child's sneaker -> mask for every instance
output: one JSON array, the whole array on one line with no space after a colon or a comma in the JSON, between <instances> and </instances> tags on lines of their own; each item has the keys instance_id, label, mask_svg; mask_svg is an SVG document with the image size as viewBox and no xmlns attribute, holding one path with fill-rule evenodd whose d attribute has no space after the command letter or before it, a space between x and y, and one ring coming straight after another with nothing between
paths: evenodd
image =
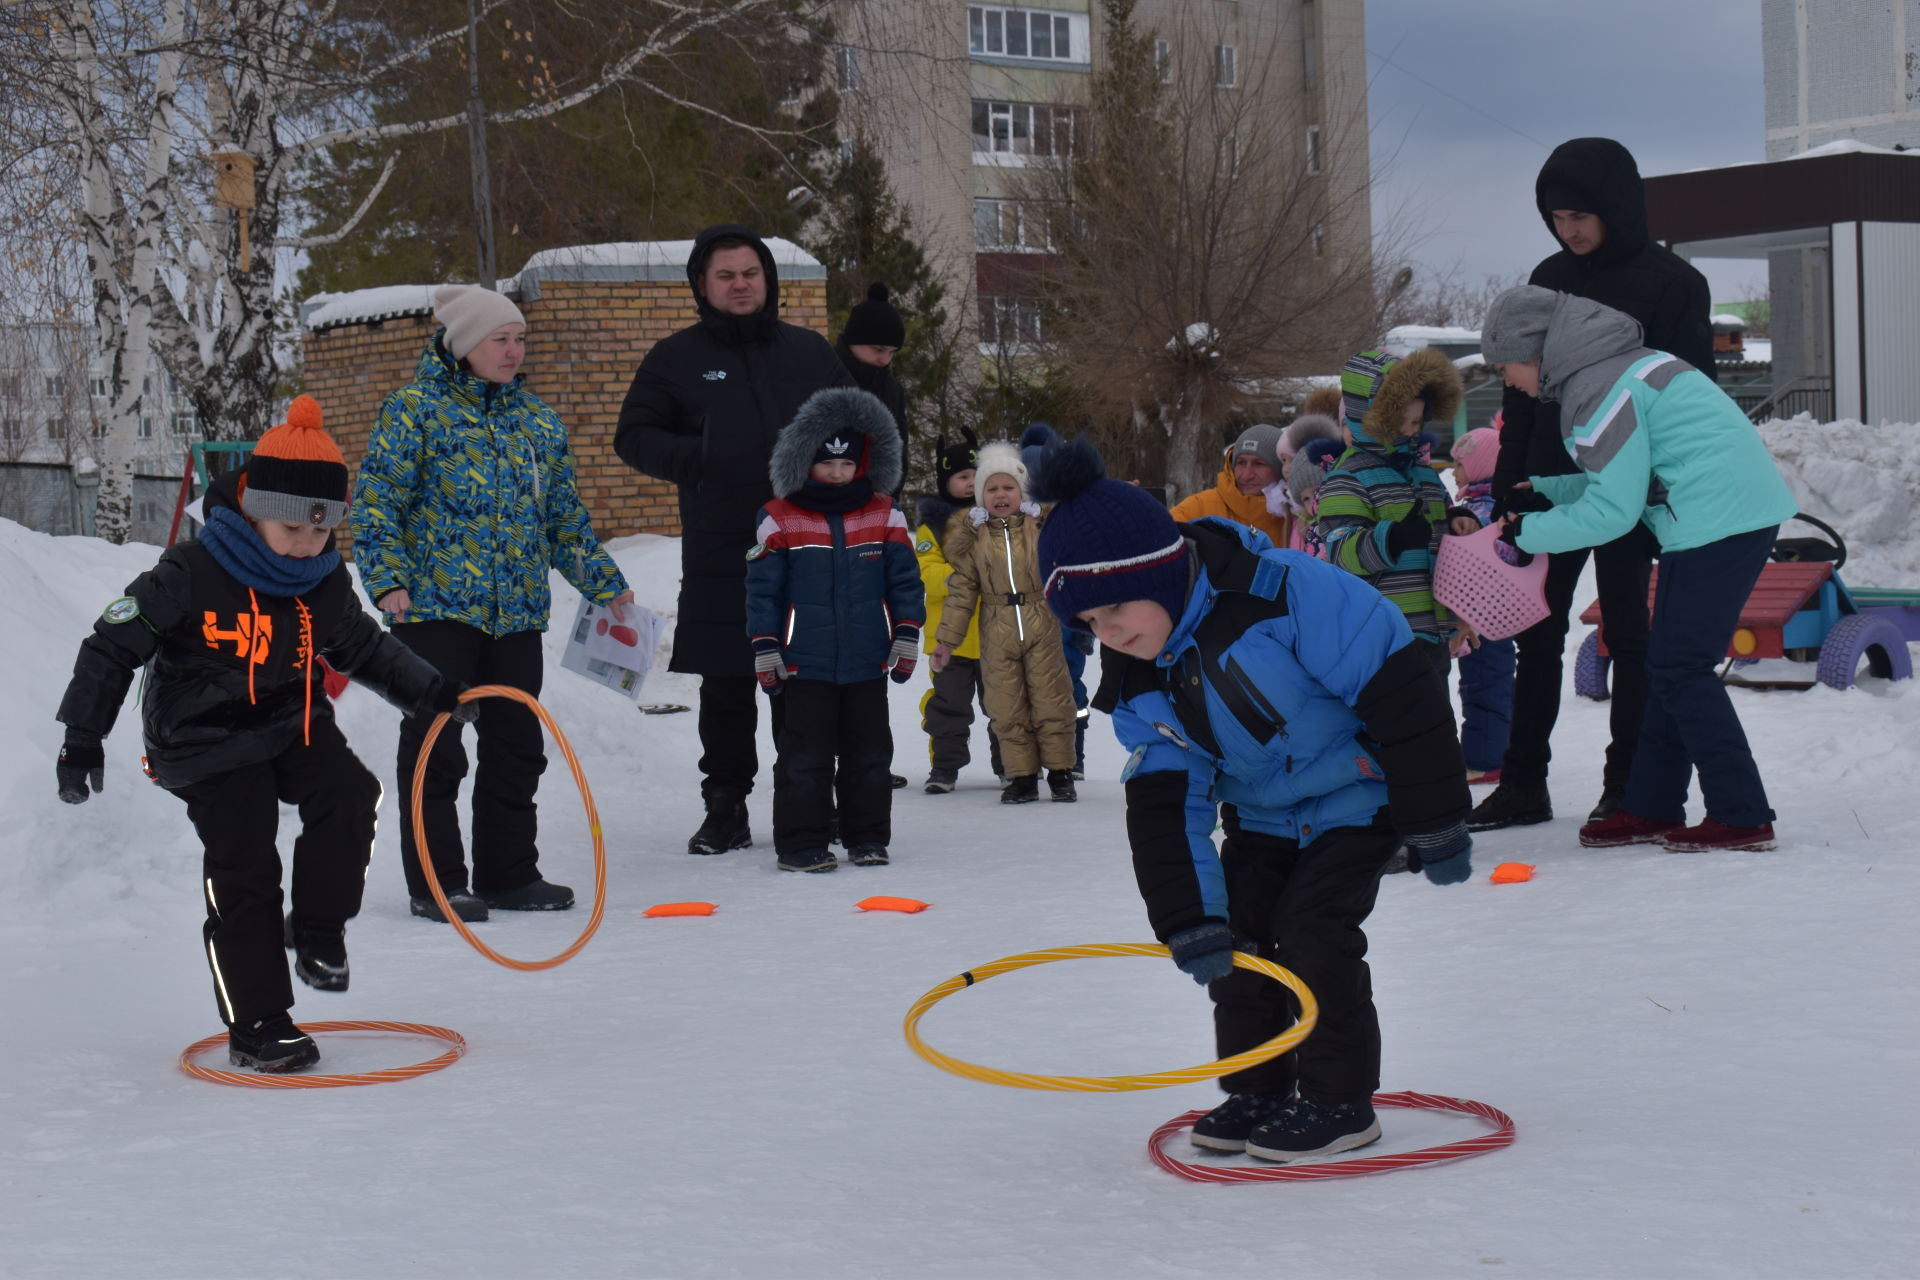
<instances>
[{"instance_id":1,"label":"child's sneaker","mask_svg":"<svg viewBox=\"0 0 1920 1280\"><path fill-rule=\"evenodd\" d=\"M957 770L935 768L931 770L924 786L924 791L929 794L942 794L954 792L957 783Z\"/></svg>"},{"instance_id":2,"label":"child's sneaker","mask_svg":"<svg viewBox=\"0 0 1920 1280\"><path fill-rule=\"evenodd\" d=\"M1502 771L1500 767L1488 770L1479 770L1469 769L1466 774L1466 780L1469 785L1496 785L1501 781Z\"/></svg>"},{"instance_id":3,"label":"child's sneaker","mask_svg":"<svg viewBox=\"0 0 1920 1280\"><path fill-rule=\"evenodd\" d=\"M1038 800L1038 779L1036 775L1008 778L1000 796L1000 802L1004 804L1023 804Z\"/></svg>"},{"instance_id":4,"label":"child's sneaker","mask_svg":"<svg viewBox=\"0 0 1920 1280\"><path fill-rule=\"evenodd\" d=\"M250 1068L260 1073L277 1074L301 1071L317 1063L320 1055L315 1042L283 1013L269 1018L257 1020L244 1028L236 1026L229 1030L229 1060L232 1065Z\"/></svg>"},{"instance_id":5,"label":"child's sneaker","mask_svg":"<svg viewBox=\"0 0 1920 1280\"><path fill-rule=\"evenodd\" d=\"M830 872L837 869L837 858L826 848L812 848L779 855L776 864L780 870L800 872Z\"/></svg>"},{"instance_id":6,"label":"child's sneaker","mask_svg":"<svg viewBox=\"0 0 1920 1280\"><path fill-rule=\"evenodd\" d=\"M1647 843L1659 844L1666 841L1670 833L1682 828L1679 822L1642 818L1622 809L1603 819L1586 823L1579 829L1579 841L1584 847L1595 848L1617 847Z\"/></svg>"},{"instance_id":7,"label":"child's sneaker","mask_svg":"<svg viewBox=\"0 0 1920 1280\"><path fill-rule=\"evenodd\" d=\"M1369 1100L1327 1104L1299 1098L1281 1115L1254 1130L1246 1139L1245 1153L1260 1159L1282 1163L1360 1148L1377 1141L1382 1134Z\"/></svg>"},{"instance_id":8,"label":"child's sneaker","mask_svg":"<svg viewBox=\"0 0 1920 1280\"><path fill-rule=\"evenodd\" d=\"M1247 1092L1231 1094L1223 1103L1195 1121L1190 1133L1192 1145L1216 1151L1237 1152L1244 1150L1249 1135L1257 1128L1281 1115L1293 1102L1291 1095Z\"/></svg>"},{"instance_id":9,"label":"child's sneaker","mask_svg":"<svg viewBox=\"0 0 1920 1280\"><path fill-rule=\"evenodd\" d=\"M284 924L284 945L294 952L293 973L309 986L319 991L344 991L348 989L350 975L344 940L344 929L322 929L304 926L296 930L290 913Z\"/></svg>"},{"instance_id":10,"label":"child's sneaker","mask_svg":"<svg viewBox=\"0 0 1920 1280\"><path fill-rule=\"evenodd\" d=\"M1665 834L1665 848L1672 852L1744 851L1767 851L1777 847L1771 822L1754 827L1732 827L1707 817L1701 824L1690 827L1676 827Z\"/></svg>"},{"instance_id":11,"label":"child's sneaker","mask_svg":"<svg viewBox=\"0 0 1920 1280\"><path fill-rule=\"evenodd\" d=\"M849 860L853 865L864 866L873 866L886 865L890 862L886 847L876 843L863 843L852 846L849 851Z\"/></svg>"},{"instance_id":12,"label":"child's sneaker","mask_svg":"<svg viewBox=\"0 0 1920 1280\"><path fill-rule=\"evenodd\" d=\"M1051 800L1055 802L1073 802L1078 799L1071 770L1051 770L1048 774L1048 784Z\"/></svg>"},{"instance_id":13,"label":"child's sneaker","mask_svg":"<svg viewBox=\"0 0 1920 1280\"><path fill-rule=\"evenodd\" d=\"M575 903L574 891L569 887L549 882L540 877L531 882L511 890L499 892L487 892L479 895L483 903L492 910L539 911L571 909Z\"/></svg>"},{"instance_id":14,"label":"child's sneaker","mask_svg":"<svg viewBox=\"0 0 1920 1280\"><path fill-rule=\"evenodd\" d=\"M447 894L448 902L459 919L466 923L485 922L489 916L487 905L467 889L462 889ZM412 915L440 923L447 922L437 902L430 896L410 897L410 910Z\"/></svg>"}]
</instances>

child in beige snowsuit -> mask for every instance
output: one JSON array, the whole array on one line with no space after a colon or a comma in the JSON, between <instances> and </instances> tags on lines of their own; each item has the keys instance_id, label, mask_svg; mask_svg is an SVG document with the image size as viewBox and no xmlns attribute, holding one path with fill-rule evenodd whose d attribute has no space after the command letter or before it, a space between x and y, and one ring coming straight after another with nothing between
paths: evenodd
<instances>
[{"instance_id":1,"label":"child in beige snowsuit","mask_svg":"<svg viewBox=\"0 0 1920 1280\"><path fill-rule=\"evenodd\" d=\"M998 440L980 449L976 477L976 506L953 513L944 536L944 550L954 570L931 664L940 671L963 640L976 600L979 606L979 640L985 704L992 730L1000 741L1007 782L1000 801L1014 805L1038 799L1038 773L1045 767L1052 800L1073 801L1075 705L1057 624L1045 604L1035 548L1043 518L1037 505L1024 500L1026 469L1015 446Z\"/></svg>"}]
</instances>

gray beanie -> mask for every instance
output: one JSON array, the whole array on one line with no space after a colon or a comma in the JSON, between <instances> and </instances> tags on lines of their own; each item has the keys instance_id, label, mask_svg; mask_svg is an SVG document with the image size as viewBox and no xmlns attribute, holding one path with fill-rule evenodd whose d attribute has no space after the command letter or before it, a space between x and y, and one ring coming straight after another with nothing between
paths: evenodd
<instances>
[{"instance_id":1,"label":"gray beanie","mask_svg":"<svg viewBox=\"0 0 1920 1280\"><path fill-rule=\"evenodd\" d=\"M1261 423L1246 427L1235 440L1231 452L1231 457L1236 459L1242 455L1253 454L1272 468L1276 476L1280 473L1281 467L1278 455L1278 448L1282 434L1279 428L1269 424Z\"/></svg>"},{"instance_id":2,"label":"gray beanie","mask_svg":"<svg viewBox=\"0 0 1920 1280\"><path fill-rule=\"evenodd\" d=\"M1493 301L1482 324L1481 351L1487 363L1495 365L1541 360L1547 331L1561 296L1554 291L1531 285L1523 285L1505 291Z\"/></svg>"},{"instance_id":3,"label":"gray beanie","mask_svg":"<svg viewBox=\"0 0 1920 1280\"><path fill-rule=\"evenodd\" d=\"M446 328L444 344L455 360L464 359L480 342L497 329L508 324L525 324L525 317L514 303L502 295L478 286L447 285L436 289L433 295L436 317Z\"/></svg>"}]
</instances>

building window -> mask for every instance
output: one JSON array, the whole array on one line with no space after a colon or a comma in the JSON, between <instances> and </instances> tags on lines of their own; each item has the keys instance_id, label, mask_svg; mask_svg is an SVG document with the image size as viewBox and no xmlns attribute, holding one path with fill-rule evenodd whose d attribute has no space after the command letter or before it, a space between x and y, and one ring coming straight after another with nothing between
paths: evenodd
<instances>
[{"instance_id":1,"label":"building window","mask_svg":"<svg viewBox=\"0 0 1920 1280\"><path fill-rule=\"evenodd\" d=\"M1310 237L1311 250L1314 256L1322 256L1324 252L1325 238L1324 224L1317 223L1311 228Z\"/></svg>"},{"instance_id":2,"label":"building window","mask_svg":"<svg viewBox=\"0 0 1920 1280\"><path fill-rule=\"evenodd\" d=\"M1158 38L1155 42L1154 62L1160 84L1168 84L1172 82L1172 61L1170 43L1166 40Z\"/></svg>"},{"instance_id":3,"label":"building window","mask_svg":"<svg viewBox=\"0 0 1920 1280\"><path fill-rule=\"evenodd\" d=\"M1215 45L1216 87L1233 88L1237 83L1237 64L1236 47L1231 45Z\"/></svg>"},{"instance_id":4,"label":"building window","mask_svg":"<svg viewBox=\"0 0 1920 1280\"><path fill-rule=\"evenodd\" d=\"M841 46L836 49L836 82L838 90L844 92L858 91L861 86L861 75L857 50L847 46Z\"/></svg>"},{"instance_id":5,"label":"building window","mask_svg":"<svg viewBox=\"0 0 1920 1280\"><path fill-rule=\"evenodd\" d=\"M1321 137L1321 126L1309 124L1306 128L1306 169L1308 174L1317 175L1322 172L1323 164Z\"/></svg>"},{"instance_id":6,"label":"building window","mask_svg":"<svg viewBox=\"0 0 1920 1280\"><path fill-rule=\"evenodd\" d=\"M105 377L97 376L89 379L89 392L92 399L104 401L109 397L108 381Z\"/></svg>"},{"instance_id":7,"label":"building window","mask_svg":"<svg viewBox=\"0 0 1920 1280\"><path fill-rule=\"evenodd\" d=\"M9 441L18 441L22 435L22 428L19 420L10 419L0 420L0 438Z\"/></svg>"},{"instance_id":8,"label":"building window","mask_svg":"<svg viewBox=\"0 0 1920 1280\"><path fill-rule=\"evenodd\" d=\"M1218 170L1222 178L1237 178L1239 161L1237 135L1230 135L1219 141Z\"/></svg>"},{"instance_id":9,"label":"building window","mask_svg":"<svg viewBox=\"0 0 1920 1280\"><path fill-rule=\"evenodd\" d=\"M45 396L50 399L60 399L64 393L64 380L57 374L47 374L44 381Z\"/></svg>"},{"instance_id":10,"label":"building window","mask_svg":"<svg viewBox=\"0 0 1920 1280\"><path fill-rule=\"evenodd\" d=\"M972 103L973 150L977 153L992 153L1021 156L1070 156L1073 152L1074 108L1044 104L997 102L975 99Z\"/></svg>"},{"instance_id":11,"label":"building window","mask_svg":"<svg viewBox=\"0 0 1920 1280\"><path fill-rule=\"evenodd\" d=\"M976 249L987 251L1045 252L1054 250L1051 216L1045 206L1014 200L982 197L974 199L974 232Z\"/></svg>"},{"instance_id":12,"label":"building window","mask_svg":"<svg viewBox=\"0 0 1920 1280\"><path fill-rule=\"evenodd\" d=\"M1040 343L1043 336L1040 306L1037 299L984 295L979 298L978 312L981 344L1004 349Z\"/></svg>"},{"instance_id":13,"label":"building window","mask_svg":"<svg viewBox=\"0 0 1920 1280\"><path fill-rule=\"evenodd\" d=\"M1319 75L1319 53L1317 37L1310 32L1303 38L1303 86L1311 91L1317 87Z\"/></svg>"},{"instance_id":14,"label":"building window","mask_svg":"<svg viewBox=\"0 0 1920 1280\"><path fill-rule=\"evenodd\" d=\"M191 409L175 410L172 414L171 423L173 434L177 436L190 436L197 433L197 416Z\"/></svg>"},{"instance_id":15,"label":"building window","mask_svg":"<svg viewBox=\"0 0 1920 1280\"><path fill-rule=\"evenodd\" d=\"M150 439L153 434L153 418L149 415L142 415L139 421L138 436L142 439Z\"/></svg>"},{"instance_id":16,"label":"building window","mask_svg":"<svg viewBox=\"0 0 1920 1280\"><path fill-rule=\"evenodd\" d=\"M1050 61L1086 61L1079 52L1086 38L1085 16L999 6L969 5L968 10L969 47L971 54Z\"/></svg>"},{"instance_id":17,"label":"building window","mask_svg":"<svg viewBox=\"0 0 1920 1280\"><path fill-rule=\"evenodd\" d=\"M60 417L49 418L46 427L46 435L49 440L59 440L64 439L66 434L64 421Z\"/></svg>"}]
</instances>

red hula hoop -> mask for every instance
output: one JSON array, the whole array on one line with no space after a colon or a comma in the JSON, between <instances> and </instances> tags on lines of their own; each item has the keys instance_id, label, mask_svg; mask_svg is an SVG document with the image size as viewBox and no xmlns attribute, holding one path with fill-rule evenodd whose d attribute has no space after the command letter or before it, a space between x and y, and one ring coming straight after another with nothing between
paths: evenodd
<instances>
[{"instance_id":1,"label":"red hula hoop","mask_svg":"<svg viewBox=\"0 0 1920 1280\"><path fill-rule=\"evenodd\" d=\"M1516 1135L1514 1120L1504 1112L1479 1101L1409 1092L1375 1094L1372 1101L1376 1108L1420 1109L1460 1113L1480 1119L1494 1126L1493 1132L1419 1150L1310 1164L1292 1164L1255 1167L1192 1164L1175 1159L1164 1150L1165 1140L1190 1128L1207 1111L1190 1111L1159 1126L1150 1138L1148 1154L1159 1168L1193 1182L1228 1183L1319 1180L1384 1173L1410 1167L1468 1158L1512 1145Z\"/></svg>"}]
</instances>

